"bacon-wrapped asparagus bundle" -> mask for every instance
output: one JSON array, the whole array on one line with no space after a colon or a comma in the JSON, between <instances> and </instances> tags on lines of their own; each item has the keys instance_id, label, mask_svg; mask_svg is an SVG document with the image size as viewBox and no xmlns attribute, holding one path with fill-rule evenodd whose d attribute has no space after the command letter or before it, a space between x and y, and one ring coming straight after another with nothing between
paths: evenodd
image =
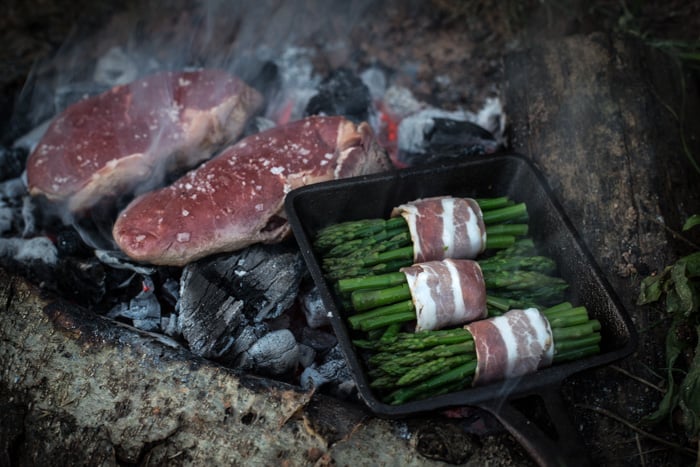
<instances>
[{"instance_id":1,"label":"bacon-wrapped asparagus bundle","mask_svg":"<svg viewBox=\"0 0 700 467\"><path fill-rule=\"evenodd\" d=\"M541 299L547 291L550 297L560 298L568 285L563 279L532 270L510 270L492 271L487 275L483 274L479 263L473 260L446 259L441 261L429 261L402 268L399 272L361 278L351 278L338 281L337 287L340 294L349 294L350 300L349 308L357 313L348 318L349 325L357 330L370 331L392 325L416 321L415 331L440 329L488 317L488 300L498 309L507 309L515 303L520 303L507 298L498 298L499 291L505 294L511 291L518 291L527 296L530 290L535 290ZM496 296L487 298L487 289ZM517 268L517 261L509 266Z\"/></svg>"},{"instance_id":2,"label":"bacon-wrapped asparagus bundle","mask_svg":"<svg viewBox=\"0 0 700 467\"><path fill-rule=\"evenodd\" d=\"M527 209L524 203L517 204L505 197L478 200L445 196L420 199L394 207L390 219L368 219L346 222L329 226L318 233L313 246L323 255L322 266L328 278L337 279L362 276L398 270L401 266L408 266L414 263L450 258L459 259L474 259L488 248L505 248L513 244L517 237L527 234Z\"/></svg>"},{"instance_id":3,"label":"bacon-wrapped asparagus bundle","mask_svg":"<svg viewBox=\"0 0 700 467\"><path fill-rule=\"evenodd\" d=\"M471 323L462 328L414 333L399 333L387 339L368 341L357 340L354 345L374 351L368 359L372 387L383 394L383 399L389 404L400 404L410 400L422 399L443 393L528 374L555 363L577 359L598 353L601 338L599 321L590 319L585 307L574 307L567 301L539 312L536 308L510 310L502 316L489 318Z\"/></svg>"}]
</instances>

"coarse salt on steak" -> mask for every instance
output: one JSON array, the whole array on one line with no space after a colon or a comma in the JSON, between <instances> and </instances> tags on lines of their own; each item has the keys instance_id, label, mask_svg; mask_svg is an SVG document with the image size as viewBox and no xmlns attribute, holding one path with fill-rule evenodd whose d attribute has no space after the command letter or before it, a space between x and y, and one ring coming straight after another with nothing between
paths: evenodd
<instances>
[{"instance_id":1,"label":"coarse salt on steak","mask_svg":"<svg viewBox=\"0 0 700 467\"><path fill-rule=\"evenodd\" d=\"M445 259L440 261L428 261L399 269L405 274L416 314L416 332L426 330L435 330L454 325L460 325L475 320L485 318L488 312L487 307L486 287L480 266L476 261L464 260Z\"/></svg>"},{"instance_id":2,"label":"coarse salt on steak","mask_svg":"<svg viewBox=\"0 0 700 467\"><path fill-rule=\"evenodd\" d=\"M342 117L310 117L246 137L167 187L141 196L133 201L119 216L113 228L114 239L123 251L133 259L154 264L180 266L211 254L236 250L257 243L275 243L286 237L290 230L283 211L285 195L294 188L323 181L384 171L392 167L387 154L377 143L368 123L356 124Z\"/></svg>"},{"instance_id":3,"label":"coarse salt on steak","mask_svg":"<svg viewBox=\"0 0 700 467\"><path fill-rule=\"evenodd\" d=\"M68 107L54 120L28 160L26 172L31 195L43 195L54 201L65 202L71 211L78 211L93 205L105 196L116 195L136 189L143 191L158 185L166 171L182 167L190 167L210 157L214 149L239 137L248 119L261 107L263 99L259 92L225 71L207 69L196 71L155 73L126 85L117 86L99 95L87 98Z\"/></svg>"}]
</instances>

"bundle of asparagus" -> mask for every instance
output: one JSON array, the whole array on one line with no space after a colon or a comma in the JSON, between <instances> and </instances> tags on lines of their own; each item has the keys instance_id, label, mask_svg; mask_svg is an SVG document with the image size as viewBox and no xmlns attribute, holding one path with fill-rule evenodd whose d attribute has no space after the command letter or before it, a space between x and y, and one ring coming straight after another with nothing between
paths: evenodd
<instances>
[{"instance_id":1,"label":"bundle of asparagus","mask_svg":"<svg viewBox=\"0 0 700 467\"><path fill-rule=\"evenodd\" d=\"M527 234L527 209L525 203L515 203L507 197L500 197L474 200L469 198L436 197L419 200L396 207L389 219L376 218L345 222L331 225L319 231L313 245L322 257L322 267L327 278L331 280L371 275L394 271L414 263L447 258L473 258L484 250L505 248L513 244L517 238Z\"/></svg>"},{"instance_id":2,"label":"bundle of asparagus","mask_svg":"<svg viewBox=\"0 0 700 467\"><path fill-rule=\"evenodd\" d=\"M535 254L534 244L530 238L517 240L510 248L499 251L496 255L478 262L483 279L483 289L475 285L463 291L466 273L462 273L458 284L453 284L454 275L444 274L431 280L431 289L441 287L449 296L455 289L468 295L464 298L471 303L478 302L483 295L485 302L484 316L478 316L480 311L475 311L470 320L478 317L495 316L514 307L528 307L554 304L563 300L568 284L562 278L552 275L557 267L550 258ZM417 265L398 272L355 278L340 279L337 283L337 292L343 297L347 297L346 310L353 314L348 317L348 323L354 329L364 331L380 329L393 324L406 323L417 319L417 305L420 309L426 300L419 297L420 293L409 271L422 265ZM417 329L432 329L420 325L420 319ZM465 321L455 322L448 324L460 324Z\"/></svg>"},{"instance_id":3,"label":"bundle of asparagus","mask_svg":"<svg viewBox=\"0 0 700 467\"><path fill-rule=\"evenodd\" d=\"M517 340L526 336L527 332L519 333L515 324L500 336L505 340L510 339L516 342L504 342L502 349L494 349L493 339L486 339L474 327L407 333L396 333L390 328L382 338L374 340L354 340L355 346L371 351L367 361L372 388L380 393L387 404L399 404L467 388L473 385L490 382L484 375L493 372L479 355L479 349L489 345L489 356L502 354L504 348L517 348ZM537 365L529 365L527 373L550 364L572 360L600 353L600 322L590 319L585 307L573 307L570 302L564 302L541 311L551 332L549 345L553 339L553 352L549 359L535 355ZM491 324L521 310L512 310L502 316L483 320L477 323ZM519 367L501 359L489 364L497 366L499 371L506 367ZM532 358L532 356L512 355L506 358ZM544 335L542 353L546 350L548 340ZM517 375L503 372L499 373L503 378ZM479 371L483 376L479 382Z\"/></svg>"}]
</instances>

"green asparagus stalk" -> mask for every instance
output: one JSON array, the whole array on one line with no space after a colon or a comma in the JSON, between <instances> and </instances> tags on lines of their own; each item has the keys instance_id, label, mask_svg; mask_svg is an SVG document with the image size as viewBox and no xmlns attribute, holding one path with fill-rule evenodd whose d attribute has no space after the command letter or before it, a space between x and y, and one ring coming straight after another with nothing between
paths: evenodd
<instances>
[{"instance_id":1,"label":"green asparagus stalk","mask_svg":"<svg viewBox=\"0 0 700 467\"><path fill-rule=\"evenodd\" d=\"M365 341L356 341L356 343L375 352L368 360L373 376L371 385L374 389L381 390L387 403L400 404L407 401L436 395L437 388L447 384L457 389L469 385L476 366L476 356L472 336L465 328L439 331L425 331L418 333L397 333L390 341L369 343ZM552 328L554 344L554 363L564 362L596 354L600 349L600 323L594 319L588 319L587 310L583 307L574 307L567 301L543 311ZM581 315L586 316L587 320L585 324L577 324Z\"/></svg>"}]
</instances>

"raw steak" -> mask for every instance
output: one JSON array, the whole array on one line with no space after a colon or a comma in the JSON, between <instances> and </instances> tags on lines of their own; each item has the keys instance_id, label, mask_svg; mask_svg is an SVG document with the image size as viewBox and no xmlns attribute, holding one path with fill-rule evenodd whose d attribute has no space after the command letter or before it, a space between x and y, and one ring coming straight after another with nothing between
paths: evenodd
<instances>
[{"instance_id":1,"label":"raw steak","mask_svg":"<svg viewBox=\"0 0 700 467\"><path fill-rule=\"evenodd\" d=\"M340 178L377 172L391 168L388 156L375 140L370 128L365 122L357 125L342 117L309 117L243 139L200 167L190 172L168 187L143 195L132 202L118 217L113 230L114 239L127 255L134 259L155 264L180 266L213 253L236 250L258 242L273 243L282 240L290 231L283 212L284 197L290 190L308 184Z\"/></svg>"},{"instance_id":2,"label":"raw steak","mask_svg":"<svg viewBox=\"0 0 700 467\"><path fill-rule=\"evenodd\" d=\"M27 175L30 194L43 195L54 201L66 202L72 212L92 206L104 196L125 193L137 188L141 192L159 185L166 171L181 167L190 167L210 157L214 149L239 137L249 117L259 109L263 99L259 93L237 78L219 70L202 70L186 72L160 72L75 103L58 116L27 160Z\"/></svg>"}]
</instances>

